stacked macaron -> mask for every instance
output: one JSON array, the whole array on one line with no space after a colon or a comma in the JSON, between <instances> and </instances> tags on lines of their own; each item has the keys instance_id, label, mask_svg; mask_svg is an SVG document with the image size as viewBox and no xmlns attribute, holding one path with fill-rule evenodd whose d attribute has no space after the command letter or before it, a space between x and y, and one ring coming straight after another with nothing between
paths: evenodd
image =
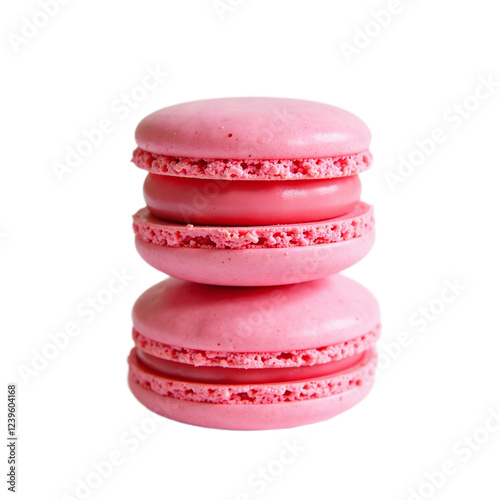
<instances>
[{"instance_id":1,"label":"stacked macaron","mask_svg":"<svg viewBox=\"0 0 500 500\"><path fill-rule=\"evenodd\" d=\"M133 314L135 347L130 356L129 384L137 398L151 410L173 419L202 426L232 429L258 429L288 427L323 420L349 408L365 396L373 381L376 359L373 346L379 332L379 313L376 301L365 288L336 274L361 259L372 247L374 236L372 207L360 201L360 183L357 174L370 167L370 132L360 119L348 112L326 104L299 100L268 98L231 98L191 102L165 108L146 117L137 128L133 163L149 172L143 188L147 206L134 215L137 250L147 263L173 277L148 290L137 300Z\"/></svg>"},{"instance_id":2,"label":"stacked macaron","mask_svg":"<svg viewBox=\"0 0 500 500\"><path fill-rule=\"evenodd\" d=\"M360 188L358 173L368 168L371 158L369 151L370 134L365 124L351 113L329 105L299 100L263 98L227 98L185 103L160 110L142 120L136 131L137 148L133 156L134 163L149 172L143 189L147 205L134 216L137 249L142 257L155 268L177 278L208 284L244 286L265 286L302 282L327 276L352 265L368 252L374 240L372 207L359 201Z\"/></svg>"}]
</instances>

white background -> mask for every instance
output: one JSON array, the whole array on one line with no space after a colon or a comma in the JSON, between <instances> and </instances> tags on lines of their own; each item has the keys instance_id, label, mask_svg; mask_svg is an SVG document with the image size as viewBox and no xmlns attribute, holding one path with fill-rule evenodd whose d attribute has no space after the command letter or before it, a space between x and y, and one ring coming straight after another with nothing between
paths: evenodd
<instances>
[{"instance_id":1,"label":"white background","mask_svg":"<svg viewBox=\"0 0 500 500\"><path fill-rule=\"evenodd\" d=\"M373 13L388 8L389 1L244 0L219 13L211 1L68 1L39 31L20 42L23 25L41 9L36 1L16 1L2 7L2 159L0 197L2 339L2 391L5 402L7 382L18 383L18 497L22 499L84 498L78 481L92 482L89 498L216 499L256 498L389 499L426 498L454 499L499 498L500 428L487 415L500 411L498 222L500 84L480 100L472 98L482 77L500 83L498 7L492 0L458 1L403 0L385 28L373 24ZM158 108L188 100L239 95L257 95L305 98L338 105L359 115L373 131L374 167L362 176L364 200L376 205L377 243L367 258L346 272L376 293L383 311L383 336L378 345L384 364L372 394L357 407L330 421L287 431L233 432L198 428L161 419L159 424L132 396L126 384L126 358L132 345L130 311L135 298L163 277L140 259L132 243L131 216L142 204L142 182L146 174L130 163L137 121ZM58 179L52 167L106 117L114 127L78 166ZM447 137L391 191L386 175L417 147L415 141L429 139L438 127ZM51 343L50 337L74 321L81 331L36 374L24 381L18 370ZM81 313L87 299L102 293L115 271L134 276L94 318ZM125 106L119 102L143 80L149 66L170 74L137 101ZM360 42L367 23L371 38L348 61L340 44ZM302 449L292 464L277 463L285 441ZM101 482L93 465L110 457L122 458ZM440 301L448 279L461 289L447 292L448 305ZM428 478L447 461L452 475L434 474L435 487ZM467 118L455 118L464 99L469 110ZM6 472L7 448L1 447L2 478ZM260 471L273 481L251 482ZM419 314L430 305L433 312L426 320ZM402 334L408 341L404 347L397 347ZM6 426L6 410L2 410L2 427ZM131 435L142 426L140 438Z\"/></svg>"}]
</instances>

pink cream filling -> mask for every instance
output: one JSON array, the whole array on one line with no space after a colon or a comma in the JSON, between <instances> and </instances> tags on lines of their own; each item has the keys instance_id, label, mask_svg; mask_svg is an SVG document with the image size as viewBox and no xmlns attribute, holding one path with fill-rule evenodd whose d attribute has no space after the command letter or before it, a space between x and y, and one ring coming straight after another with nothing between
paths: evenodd
<instances>
[{"instance_id":1,"label":"pink cream filling","mask_svg":"<svg viewBox=\"0 0 500 500\"><path fill-rule=\"evenodd\" d=\"M362 352L341 360L308 366L285 368L268 368L250 369L219 367L198 367L191 365L162 359L152 356L137 348L137 357L142 366L157 374L179 380L202 383L229 384L255 384L289 382L331 375L349 368L361 360L366 353Z\"/></svg>"},{"instance_id":2,"label":"pink cream filling","mask_svg":"<svg viewBox=\"0 0 500 500\"><path fill-rule=\"evenodd\" d=\"M308 222L324 220L342 215L352 210L360 198L361 185L357 175L332 179L298 180L271 182L265 181L197 179L149 173L144 184L144 196L150 212L160 218L178 222L211 225L240 225L245 226Z\"/></svg>"}]
</instances>

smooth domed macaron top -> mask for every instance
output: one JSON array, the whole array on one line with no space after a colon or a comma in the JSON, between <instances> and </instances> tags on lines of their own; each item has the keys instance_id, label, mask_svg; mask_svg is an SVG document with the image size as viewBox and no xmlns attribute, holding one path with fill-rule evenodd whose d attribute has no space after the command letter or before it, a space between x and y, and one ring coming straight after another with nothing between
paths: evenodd
<instances>
[{"instance_id":1,"label":"smooth domed macaron top","mask_svg":"<svg viewBox=\"0 0 500 500\"><path fill-rule=\"evenodd\" d=\"M377 301L369 291L354 281L339 275L300 284L269 287L223 287L198 284L170 278L154 286L142 294L134 305L132 316L135 330L147 338L172 346L211 351L242 352L273 352L320 347L347 341L365 334L378 327L380 314Z\"/></svg>"},{"instance_id":2,"label":"smooth domed macaron top","mask_svg":"<svg viewBox=\"0 0 500 500\"><path fill-rule=\"evenodd\" d=\"M346 156L368 151L371 135L363 121L350 112L328 104L295 99L260 97L239 97L192 101L160 109L144 118L136 128L136 142L141 149L154 154L176 157L219 159L297 159Z\"/></svg>"}]
</instances>

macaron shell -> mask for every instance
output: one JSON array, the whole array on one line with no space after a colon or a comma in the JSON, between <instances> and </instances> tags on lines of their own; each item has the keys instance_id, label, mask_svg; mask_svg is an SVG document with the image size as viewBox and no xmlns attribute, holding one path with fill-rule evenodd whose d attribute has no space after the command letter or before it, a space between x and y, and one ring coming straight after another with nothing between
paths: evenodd
<instances>
[{"instance_id":1,"label":"macaron shell","mask_svg":"<svg viewBox=\"0 0 500 500\"><path fill-rule=\"evenodd\" d=\"M162 396L145 389L129 378L129 386L136 399L153 412L170 419L183 423L209 428L231 430L266 430L291 428L327 420L351 408L363 400L370 391L373 383L354 388L344 393L321 398L304 401L263 405L227 405L185 401Z\"/></svg>"},{"instance_id":2,"label":"macaron shell","mask_svg":"<svg viewBox=\"0 0 500 500\"><path fill-rule=\"evenodd\" d=\"M164 396L137 383L131 372L129 378L129 385L132 392L141 403L155 413L180 422L198 426L220 429L235 430L258 430L290 428L326 420L335 416L351 408L361 401L370 392L375 377L367 378L362 385L355 385L343 392L323 397L269 404L219 404L191 401Z\"/></svg>"},{"instance_id":3,"label":"macaron shell","mask_svg":"<svg viewBox=\"0 0 500 500\"><path fill-rule=\"evenodd\" d=\"M204 100L183 103L158 110L142 120L136 130L136 142L140 148L151 153L177 157L235 159L280 159L331 157L359 153L367 150L370 142L370 133L364 122L348 111L323 103L292 99L261 97L243 97Z\"/></svg>"},{"instance_id":4,"label":"macaron shell","mask_svg":"<svg viewBox=\"0 0 500 500\"><path fill-rule=\"evenodd\" d=\"M352 280L340 275L296 285L251 288L210 286L173 279L164 280L143 293L134 304L132 315L134 329L146 338L165 344L206 351L245 352L289 352L293 350L315 348L347 342L377 329L380 321L379 306L374 296L364 287Z\"/></svg>"},{"instance_id":5,"label":"macaron shell","mask_svg":"<svg viewBox=\"0 0 500 500\"><path fill-rule=\"evenodd\" d=\"M148 243L136 236L136 248L143 259L154 268L176 278L201 283L226 286L243 286L248 287L269 286L300 283L325 277L348 268L363 258L373 246L375 235L374 229L364 236L336 243L287 248L253 249L234 250L191 248L176 248Z\"/></svg>"}]
</instances>

